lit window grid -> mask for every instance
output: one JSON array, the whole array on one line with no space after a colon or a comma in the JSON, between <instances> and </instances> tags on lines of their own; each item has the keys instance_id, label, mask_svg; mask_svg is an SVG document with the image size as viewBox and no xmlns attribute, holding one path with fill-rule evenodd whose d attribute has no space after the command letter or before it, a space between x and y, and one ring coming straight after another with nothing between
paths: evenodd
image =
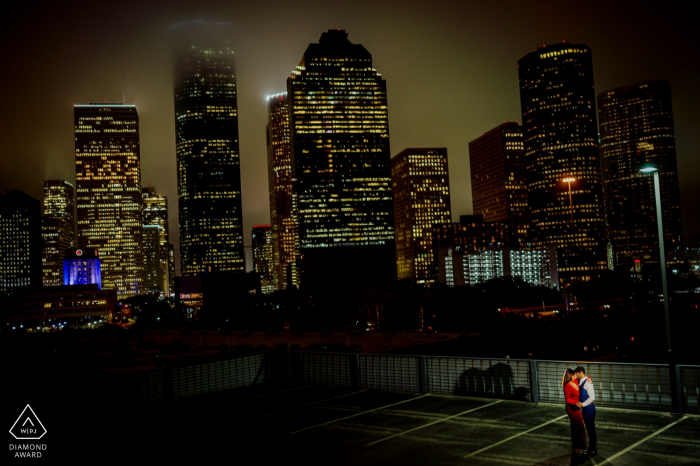
<instances>
[{"instance_id":1,"label":"lit window grid","mask_svg":"<svg viewBox=\"0 0 700 466\"><path fill-rule=\"evenodd\" d=\"M474 285L495 279L507 277L517 277L534 286L543 286L550 287L555 286L556 264L552 262L548 250L513 250L508 248L487 250L461 251L451 248L441 248L440 253L445 265L441 280L449 286Z\"/></svg>"},{"instance_id":2,"label":"lit window grid","mask_svg":"<svg viewBox=\"0 0 700 466\"><path fill-rule=\"evenodd\" d=\"M142 205L141 200L140 157L138 123L138 114L134 105L92 104L75 106L76 193L78 242L79 248L95 248L100 252L104 289L115 289L120 298L143 293Z\"/></svg>"},{"instance_id":3,"label":"lit window grid","mask_svg":"<svg viewBox=\"0 0 700 466\"><path fill-rule=\"evenodd\" d=\"M181 261L181 268L183 276L192 276L206 272L245 271L243 239L237 110L237 97L233 51L223 46L218 49L201 48L194 46L179 55L176 64L175 98L178 176L178 189Z\"/></svg>"},{"instance_id":4,"label":"lit window grid","mask_svg":"<svg viewBox=\"0 0 700 466\"><path fill-rule=\"evenodd\" d=\"M388 118L385 81L371 67L371 58L354 58L306 57L288 81L288 93L291 102L290 121L293 152L292 174L296 182L299 247L327 247L345 244L367 245L386 244L394 237L388 133Z\"/></svg>"},{"instance_id":5,"label":"lit window grid","mask_svg":"<svg viewBox=\"0 0 700 466\"><path fill-rule=\"evenodd\" d=\"M63 279L63 268L62 263L66 251L75 247L74 188L72 184L64 180L46 180L43 184L43 206L44 214L42 218L42 281L44 286L61 286Z\"/></svg>"},{"instance_id":6,"label":"lit window grid","mask_svg":"<svg viewBox=\"0 0 700 466\"><path fill-rule=\"evenodd\" d=\"M658 240L653 176L640 174L637 169L643 162L652 161L658 163L661 192L662 214L667 260L672 260L678 248L683 246L678 177L670 86L666 81L652 81L603 92L598 97L599 116L601 136L601 158L604 186L607 231L612 247L613 262L629 270L634 269L636 260L646 264L658 264Z\"/></svg>"},{"instance_id":7,"label":"lit window grid","mask_svg":"<svg viewBox=\"0 0 700 466\"><path fill-rule=\"evenodd\" d=\"M273 270L273 284L278 289L285 289L297 286L296 277L296 260L297 256L294 227L292 194L293 186L291 172L291 163L289 141L289 107L286 93L281 93L268 98L268 107L267 144L268 152L268 175L272 232Z\"/></svg>"},{"instance_id":8,"label":"lit window grid","mask_svg":"<svg viewBox=\"0 0 700 466\"><path fill-rule=\"evenodd\" d=\"M252 243L254 271L260 275L261 283L261 290L265 295L276 290L273 279L274 273L273 251L272 244L272 229L270 225L257 226L252 229Z\"/></svg>"},{"instance_id":9,"label":"lit window grid","mask_svg":"<svg viewBox=\"0 0 700 466\"><path fill-rule=\"evenodd\" d=\"M491 130L469 143L469 152L473 209L474 215L483 215L485 222L508 222L511 226L511 234L510 245L525 248L530 241L528 234L530 221L524 148L522 138L522 129L517 122L507 122Z\"/></svg>"},{"instance_id":10,"label":"lit window grid","mask_svg":"<svg viewBox=\"0 0 700 466\"><path fill-rule=\"evenodd\" d=\"M602 208L603 202L597 139L597 130L591 52L586 46L565 43L544 48L530 54L519 61L519 67L524 138L532 232L534 247L541 247L554 244L569 251L573 266L558 267L569 278L589 276L596 271L606 269L605 248L605 226ZM572 186L572 197L574 216L574 233L572 234L567 186L560 181L570 175L578 180ZM581 264L574 261L575 251L581 252Z\"/></svg>"},{"instance_id":11,"label":"lit window grid","mask_svg":"<svg viewBox=\"0 0 700 466\"><path fill-rule=\"evenodd\" d=\"M142 187L143 218L144 228L148 226L157 226L159 230L159 247L158 252L160 260L159 266L160 270L159 274L161 283L157 288L166 296L170 296L174 291L174 260L170 252L168 213L168 205L167 198L163 195L156 192L154 188L150 187ZM145 239L143 244L146 245Z\"/></svg>"},{"instance_id":12,"label":"lit window grid","mask_svg":"<svg viewBox=\"0 0 700 466\"><path fill-rule=\"evenodd\" d=\"M41 247L40 203L31 197L15 191L10 191L5 195L0 195L0 293L9 294L14 287L39 286L42 274Z\"/></svg>"},{"instance_id":13,"label":"lit window grid","mask_svg":"<svg viewBox=\"0 0 700 466\"><path fill-rule=\"evenodd\" d=\"M435 225L451 222L449 186L449 175L446 149L417 148L405 150L392 158L392 180L394 196L394 215L396 236L397 274L399 279L411 279L421 283L432 283L436 280L432 241L432 229Z\"/></svg>"}]
</instances>

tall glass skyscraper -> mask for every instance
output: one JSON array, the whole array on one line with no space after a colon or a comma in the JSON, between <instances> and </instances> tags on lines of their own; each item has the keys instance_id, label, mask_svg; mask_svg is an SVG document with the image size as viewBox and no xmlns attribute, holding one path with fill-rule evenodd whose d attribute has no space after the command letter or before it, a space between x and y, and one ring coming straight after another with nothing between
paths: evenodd
<instances>
[{"instance_id":1,"label":"tall glass skyscraper","mask_svg":"<svg viewBox=\"0 0 700 466\"><path fill-rule=\"evenodd\" d=\"M243 239L236 80L233 52L224 41L213 42L195 38L189 42L183 38L180 42L175 62L174 85L180 238L182 276L194 276L204 273L245 271ZM206 29L206 23L191 25L195 28Z\"/></svg>"},{"instance_id":2,"label":"tall glass skyscraper","mask_svg":"<svg viewBox=\"0 0 700 466\"><path fill-rule=\"evenodd\" d=\"M451 206L450 199L447 148L408 148L391 158L396 240L397 268L398 279L410 279L420 283L433 283L437 278L437 272L434 266L432 237L433 228L439 225L451 223Z\"/></svg>"},{"instance_id":3,"label":"tall glass skyscraper","mask_svg":"<svg viewBox=\"0 0 700 466\"><path fill-rule=\"evenodd\" d=\"M526 167L522 136L522 129L517 122L505 122L469 143L469 153L472 193L473 211L474 215L482 215L485 222L508 222L510 237L509 246L516 248L527 247L528 240L529 218L528 194L526 176Z\"/></svg>"},{"instance_id":4,"label":"tall glass skyscraper","mask_svg":"<svg viewBox=\"0 0 700 466\"><path fill-rule=\"evenodd\" d=\"M66 251L75 247L74 188L72 184L63 180L46 180L43 185L44 201L44 214L42 218L42 262L43 286L60 286L63 282L63 262Z\"/></svg>"},{"instance_id":5,"label":"tall glass skyscraper","mask_svg":"<svg viewBox=\"0 0 700 466\"><path fill-rule=\"evenodd\" d=\"M552 245L557 247L559 274L565 280L586 280L607 268L603 206L591 51L589 47L565 42L541 48L523 57L519 62L520 91L529 204L534 247L539 249Z\"/></svg>"},{"instance_id":6,"label":"tall glass skyscraper","mask_svg":"<svg viewBox=\"0 0 700 466\"><path fill-rule=\"evenodd\" d=\"M651 161L657 162L659 169L664 240L668 259L672 259L678 248L683 246L679 188L670 84L665 81L652 81L615 89L599 94L598 101L601 142L601 154L607 228L617 265L629 270L645 264L659 264L658 238L653 177L638 173L640 164Z\"/></svg>"},{"instance_id":7,"label":"tall glass skyscraper","mask_svg":"<svg viewBox=\"0 0 700 466\"><path fill-rule=\"evenodd\" d=\"M167 297L171 296L174 291L174 262L169 250L172 246L169 241L168 202L165 196L155 191L155 187L142 187L144 235L148 228L156 227L158 231L158 240L155 254L158 256L158 269L160 273L154 272L150 272L151 277L158 276L160 281L156 286L150 286L150 288L156 288ZM153 244L144 236L144 247L149 244ZM146 265L146 273L150 268ZM150 252L145 250L144 253L147 254ZM155 270L153 265L150 270ZM149 260L147 257L146 261L148 264Z\"/></svg>"},{"instance_id":8,"label":"tall glass skyscraper","mask_svg":"<svg viewBox=\"0 0 700 466\"><path fill-rule=\"evenodd\" d=\"M76 188L78 247L82 249L98 249L101 260L103 289L115 289L119 298L143 293L143 248L139 126L138 112L135 106L118 103L92 103L87 105L74 105L76 169Z\"/></svg>"},{"instance_id":9,"label":"tall glass skyscraper","mask_svg":"<svg viewBox=\"0 0 700 466\"><path fill-rule=\"evenodd\" d=\"M274 283L277 289L285 289L297 286L296 242L295 237L293 211L293 194L289 140L289 107L286 93L281 93L268 97L267 147L268 153L268 179L269 185Z\"/></svg>"},{"instance_id":10,"label":"tall glass skyscraper","mask_svg":"<svg viewBox=\"0 0 700 466\"><path fill-rule=\"evenodd\" d=\"M271 225L258 225L253 227L252 234L253 270L260 275L261 285L261 291L266 294L271 293L276 290L273 280L273 276L274 272L273 267L272 230Z\"/></svg>"},{"instance_id":11,"label":"tall glass skyscraper","mask_svg":"<svg viewBox=\"0 0 700 466\"><path fill-rule=\"evenodd\" d=\"M301 286L307 280L326 280L330 275L336 280L395 278L394 228L386 83L372 66L372 56L362 45L350 43L344 30L330 30L321 36L319 43L309 45L300 62L287 81L290 117L290 141L296 220L302 271Z\"/></svg>"},{"instance_id":12,"label":"tall glass skyscraper","mask_svg":"<svg viewBox=\"0 0 700 466\"><path fill-rule=\"evenodd\" d=\"M0 194L0 295L11 295L17 287L42 286L41 237L41 202L19 190L10 190L5 194Z\"/></svg>"}]
</instances>

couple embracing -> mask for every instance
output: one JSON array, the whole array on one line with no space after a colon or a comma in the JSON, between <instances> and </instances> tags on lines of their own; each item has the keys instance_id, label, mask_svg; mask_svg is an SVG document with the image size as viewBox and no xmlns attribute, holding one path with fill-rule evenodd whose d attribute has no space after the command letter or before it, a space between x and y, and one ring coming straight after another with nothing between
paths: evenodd
<instances>
[{"instance_id":1,"label":"couple embracing","mask_svg":"<svg viewBox=\"0 0 700 466\"><path fill-rule=\"evenodd\" d=\"M570 419L572 444L573 454L580 455L595 456L597 452L597 439L595 427L595 421L596 409L593 403L595 398L591 378L586 376L584 367L580 366L575 369L566 369L562 381L566 404L566 412ZM589 447L586 451L586 431L588 432Z\"/></svg>"}]
</instances>

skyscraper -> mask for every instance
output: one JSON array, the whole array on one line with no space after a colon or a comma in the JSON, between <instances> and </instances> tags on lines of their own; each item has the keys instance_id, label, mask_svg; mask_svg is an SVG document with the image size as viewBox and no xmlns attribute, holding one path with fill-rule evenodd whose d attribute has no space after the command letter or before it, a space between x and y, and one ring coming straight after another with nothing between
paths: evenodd
<instances>
[{"instance_id":1,"label":"skyscraper","mask_svg":"<svg viewBox=\"0 0 700 466\"><path fill-rule=\"evenodd\" d=\"M664 241L668 259L672 258L677 247L683 246L679 190L670 84L665 81L652 81L611 90L598 95L598 101L601 142L601 156L606 218L608 233L618 265L629 270L637 263L658 264L658 238L653 177L640 174L638 170L641 163L652 161L659 165Z\"/></svg>"},{"instance_id":2,"label":"skyscraper","mask_svg":"<svg viewBox=\"0 0 700 466\"><path fill-rule=\"evenodd\" d=\"M469 152L473 209L474 214L483 216L485 222L508 222L511 238L509 242L511 247L522 247L528 243L529 213L527 194L526 168L521 126L516 122L505 122L469 143Z\"/></svg>"},{"instance_id":3,"label":"skyscraper","mask_svg":"<svg viewBox=\"0 0 700 466\"><path fill-rule=\"evenodd\" d=\"M449 188L449 174L446 148L409 148L391 158L396 242L397 272L399 279L412 279L419 283L433 283L436 279L432 242L432 230L434 226L451 222L451 210Z\"/></svg>"},{"instance_id":4,"label":"skyscraper","mask_svg":"<svg viewBox=\"0 0 700 466\"><path fill-rule=\"evenodd\" d=\"M544 47L523 57L519 62L520 94L523 119L523 132L532 235L535 249L553 245L557 247L559 274L565 280L586 280L607 268L607 261L596 118L592 60L590 47L566 42Z\"/></svg>"},{"instance_id":5,"label":"skyscraper","mask_svg":"<svg viewBox=\"0 0 700 466\"><path fill-rule=\"evenodd\" d=\"M142 187L143 217L144 228L151 227L157 227L158 231L158 241L157 254L159 262L158 268L160 271L161 283L156 287L167 297L171 296L174 291L174 263L173 256L170 252L172 245L169 241L168 202L165 196L156 192L154 187ZM144 238L144 245L149 244Z\"/></svg>"},{"instance_id":6,"label":"skyscraper","mask_svg":"<svg viewBox=\"0 0 700 466\"><path fill-rule=\"evenodd\" d=\"M157 225L152 225L144 224L143 229L144 272L144 292L157 295L165 294L165 280L167 277L167 264L161 260L160 229Z\"/></svg>"},{"instance_id":7,"label":"skyscraper","mask_svg":"<svg viewBox=\"0 0 700 466\"><path fill-rule=\"evenodd\" d=\"M301 284L333 280L346 282L382 280L395 277L395 249L386 83L372 66L372 56L362 45L350 43L344 30L330 30L321 36L318 44L310 44L297 67L287 81L290 117L290 141L296 222L302 271Z\"/></svg>"},{"instance_id":8,"label":"skyscraper","mask_svg":"<svg viewBox=\"0 0 700 466\"><path fill-rule=\"evenodd\" d=\"M258 225L253 227L252 234L253 269L260 275L261 289L262 293L270 293L276 290L273 281L273 260L272 237L272 230L271 225Z\"/></svg>"},{"instance_id":9,"label":"skyscraper","mask_svg":"<svg viewBox=\"0 0 700 466\"><path fill-rule=\"evenodd\" d=\"M138 112L135 106L118 103L92 103L87 105L74 105L76 168L76 188L78 247L82 249L98 249L101 260L103 289L115 289L119 298L143 293L143 250L139 126Z\"/></svg>"},{"instance_id":10,"label":"skyscraper","mask_svg":"<svg viewBox=\"0 0 700 466\"><path fill-rule=\"evenodd\" d=\"M74 188L72 184L63 180L46 180L43 185L44 201L44 214L42 218L42 262L43 286L60 286L63 282L63 260L67 250L75 247L74 193Z\"/></svg>"},{"instance_id":11,"label":"skyscraper","mask_svg":"<svg viewBox=\"0 0 700 466\"><path fill-rule=\"evenodd\" d=\"M181 44L175 63L174 85L180 238L182 276L192 276L207 272L241 272L245 270L243 242L237 101L237 92L233 51L222 41L214 42L199 39Z\"/></svg>"},{"instance_id":12,"label":"skyscraper","mask_svg":"<svg viewBox=\"0 0 700 466\"><path fill-rule=\"evenodd\" d=\"M4 195L0 195L0 294L10 295L16 287L41 286L42 282L40 202L36 199L19 190L10 190Z\"/></svg>"},{"instance_id":13,"label":"skyscraper","mask_svg":"<svg viewBox=\"0 0 700 466\"><path fill-rule=\"evenodd\" d=\"M267 149L268 153L268 176L270 199L270 214L271 218L274 279L275 286L279 289L285 289L297 286L296 244L295 240L292 196L293 196L290 153L289 149L289 108L286 92L268 97Z\"/></svg>"}]
</instances>

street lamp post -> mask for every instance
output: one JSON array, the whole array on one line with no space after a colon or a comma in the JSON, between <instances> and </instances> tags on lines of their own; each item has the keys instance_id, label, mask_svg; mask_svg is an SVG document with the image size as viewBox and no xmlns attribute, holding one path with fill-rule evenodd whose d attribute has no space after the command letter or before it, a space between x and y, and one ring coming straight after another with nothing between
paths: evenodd
<instances>
[{"instance_id":1,"label":"street lamp post","mask_svg":"<svg viewBox=\"0 0 700 466\"><path fill-rule=\"evenodd\" d=\"M682 397L680 392L681 388L678 383L675 362L672 351L669 306L669 298L666 274L666 262L663 230L660 187L659 170L658 165L653 162L645 162L639 166L639 172L643 174L653 173L658 235L662 283L663 299L665 316L667 347L667 351L669 363L672 406L672 411L676 413L683 413Z\"/></svg>"}]
</instances>

